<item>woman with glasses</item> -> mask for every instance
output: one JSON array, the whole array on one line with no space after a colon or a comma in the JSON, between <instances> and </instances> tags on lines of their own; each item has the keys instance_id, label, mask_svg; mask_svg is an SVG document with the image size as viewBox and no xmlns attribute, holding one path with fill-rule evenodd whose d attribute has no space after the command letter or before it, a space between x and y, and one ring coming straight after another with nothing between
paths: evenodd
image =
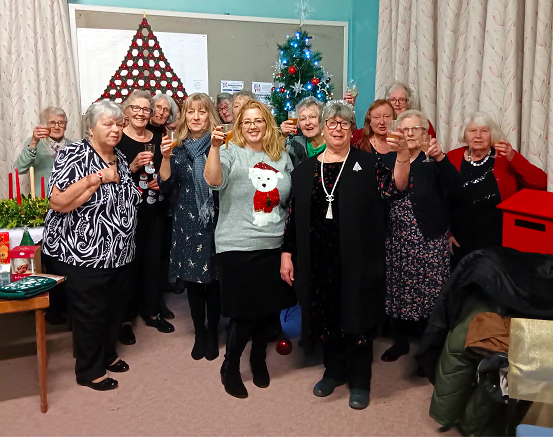
<instances>
[{"instance_id":1,"label":"woman with glasses","mask_svg":"<svg viewBox=\"0 0 553 437\"><path fill-rule=\"evenodd\" d=\"M32 137L26 140L23 148L14 166L22 174L27 173L30 167L34 167L35 179L35 191L37 194L41 193L41 178L44 177L45 187L48 187L49 180L56 154L73 141L65 138L65 133L67 125L67 116L63 109L58 107L49 106L42 111L39 118L40 124L34 128Z\"/></svg>"},{"instance_id":2,"label":"woman with glasses","mask_svg":"<svg viewBox=\"0 0 553 437\"><path fill-rule=\"evenodd\" d=\"M153 97L154 105L154 111L149 122L148 129L154 132L164 134L170 129L169 126L176 122L178 115L179 109L173 98L166 94L161 93L156 95Z\"/></svg>"},{"instance_id":3,"label":"woman with glasses","mask_svg":"<svg viewBox=\"0 0 553 437\"><path fill-rule=\"evenodd\" d=\"M392 321L392 334L395 342L381 357L383 361L390 362L409 352L410 347L408 334L417 331L417 323L423 323L429 317L442 286L449 276L450 266L448 243L448 219L447 192L455 189L457 185L458 172L442 151L440 144L434 139L429 141L428 156L432 159L426 160L425 153L421 151L422 135L427 133L429 124L427 118L418 110L408 110L401 113L398 119L402 131L407 141L411 171L409 187L404 197L394 200L391 205L386 236L386 312Z\"/></svg>"},{"instance_id":4,"label":"woman with glasses","mask_svg":"<svg viewBox=\"0 0 553 437\"><path fill-rule=\"evenodd\" d=\"M409 86L403 82L395 81L388 88L386 94L386 98L390 101L397 116L398 116L403 112L409 109L413 109L415 99ZM437 138L433 127L428 119L428 134L433 138Z\"/></svg>"},{"instance_id":5,"label":"woman with glasses","mask_svg":"<svg viewBox=\"0 0 553 437\"><path fill-rule=\"evenodd\" d=\"M163 158L158 179L162 192L169 192L175 188L179 194L175 204L175 220L173 228L170 264L170 275L185 283L195 334L195 340L191 355L194 360L206 359L210 361L215 359L219 356L218 331L221 308L218 278L214 262L215 250L214 235L217 216L217 195L210 190L203 175L207 157L211 144L211 133L220 122L213 104L207 94L196 93L189 96L184 103L181 118L178 123L174 139L175 145L171 152L172 141L165 136L162 147Z\"/></svg>"},{"instance_id":6,"label":"woman with glasses","mask_svg":"<svg viewBox=\"0 0 553 437\"><path fill-rule=\"evenodd\" d=\"M385 211L383 197L393 198L407 188L410 163L406 142L400 132L395 132L398 139L390 140L390 148L397 152L397 164L393 172L382 165L379 157L350 147L352 131L355 121L355 112L350 104L332 100L324 107L321 117L322 132L327 145L324 152L305 161L294 170L292 181L293 196L282 249L280 274L283 280L294 286L302 307L310 309L303 314L308 319L301 324L310 331L309 336L314 340L322 340L325 371L322 379L314 386L313 393L319 397L329 396L337 386L349 382L350 390L349 406L355 409L364 409L369 405L374 335L384 313L385 249ZM291 261L294 254L297 260L297 270Z\"/></svg>"},{"instance_id":7,"label":"woman with glasses","mask_svg":"<svg viewBox=\"0 0 553 437\"><path fill-rule=\"evenodd\" d=\"M219 117L222 124L229 124L233 123L232 104L232 95L228 93L219 93L216 98L216 104Z\"/></svg>"},{"instance_id":8,"label":"woman with glasses","mask_svg":"<svg viewBox=\"0 0 553 437\"><path fill-rule=\"evenodd\" d=\"M118 147L126 157L135 183L142 192L142 201L138 210L138 222L136 234L137 249L135 283L120 335L120 341L124 344L134 344L136 340L131 325L139 313L147 325L155 328L161 333L169 333L174 331L173 325L167 321L165 315L161 312L167 308L161 304L163 280L162 254L166 222L167 202L164 195L160 193L157 178L162 159L160 147L162 139L160 132L154 133L146 128L154 112L155 105L150 93L142 90L134 90L123 104L125 115L129 121L128 125L124 128L122 137ZM146 145L153 145L153 152L147 150Z\"/></svg>"},{"instance_id":9,"label":"woman with glasses","mask_svg":"<svg viewBox=\"0 0 553 437\"><path fill-rule=\"evenodd\" d=\"M220 126L212 132L211 145L204 173L208 185L219 192L220 211L215 233L216 258L220 277L222 308L223 315L230 318L228 327L225 359L221 369L222 382L227 393L238 398L246 398L248 393L240 374L240 358L250 338L252 342L250 360L254 385L263 388L270 386L270 378L266 363L266 350L269 337L274 330L274 324L281 310L293 306L296 301L292 288L285 284L279 275L280 252L291 185L292 162L281 141L276 123L269 109L262 103L248 100L237 114L232 140L225 146L225 135Z\"/></svg>"}]
</instances>

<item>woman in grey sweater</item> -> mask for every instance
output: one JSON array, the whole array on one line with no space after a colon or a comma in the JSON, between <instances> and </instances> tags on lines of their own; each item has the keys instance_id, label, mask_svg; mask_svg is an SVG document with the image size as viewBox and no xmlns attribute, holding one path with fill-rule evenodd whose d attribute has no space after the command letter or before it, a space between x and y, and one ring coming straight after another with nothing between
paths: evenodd
<instances>
[{"instance_id":1,"label":"woman in grey sweater","mask_svg":"<svg viewBox=\"0 0 553 437\"><path fill-rule=\"evenodd\" d=\"M236 118L232 141L223 149L225 135L219 126L212 134L211 145L204 173L208 185L219 192L220 210L215 233L216 258L219 268L223 315L230 318L225 359L221 369L222 381L228 394L243 399L249 395L240 376L240 358L248 340L252 339L250 359L254 384L259 387L269 387L270 379L265 359L268 338L281 310L294 305L296 300L292 289L280 277L280 252L291 186L292 161L279 139L278 128L268 108L260 102L250 100L242 108Z\"/></svg>"}]
</instances>

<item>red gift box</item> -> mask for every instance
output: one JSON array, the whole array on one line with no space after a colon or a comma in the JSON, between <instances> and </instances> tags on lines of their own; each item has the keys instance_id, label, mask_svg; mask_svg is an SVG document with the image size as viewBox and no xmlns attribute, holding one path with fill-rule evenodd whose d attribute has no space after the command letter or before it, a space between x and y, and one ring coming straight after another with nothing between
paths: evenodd
<instances>
[{"instance_id":1,"label":"red gift box","mask_svg":"<svg viewBox=\"0 0 553 437\"><path fill-rule=\"evenodd\" d=\"M12 282L13 282L36 273L42 273L41 258L41 246L17 246L9 251L11 263Z\"/></svg>"}]
</instances>

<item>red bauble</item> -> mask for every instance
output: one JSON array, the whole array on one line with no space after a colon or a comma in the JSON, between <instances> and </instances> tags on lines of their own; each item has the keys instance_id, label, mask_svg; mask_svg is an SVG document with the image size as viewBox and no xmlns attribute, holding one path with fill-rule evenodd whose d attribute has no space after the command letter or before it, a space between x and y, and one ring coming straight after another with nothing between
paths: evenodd
<instances>
[{"instance_id":1,"label":"red bauble","mask_svg":"<svg viewBox=\"0 0 553 437\"><path fill-rule=\"evenodd\" d=\"M277 88L273 87L272 86L271 91L275 91L275 89Z\"/></svg>"},{"instance_id":2,"label":"red bauble","mask_svg":"<svg viewBox=\"0 0 553 437\"><path fill-rule=\"evenodd\" d=\"M276 345L276 349L279 354L283 355L287 355L291 353L292 351L292 342L288 339L282 339L284 340L279 340Z\"/></svg>"},{"instance_id":3,"label":"red bauble","mask_svg":"<svg viewBox=\"0 0 553 437\"><path fill-rule=\"evenodd\" d=\"M281 73L279 73L279 76L282 77L284 75Z\"/></svg>"},{"instance_id":4,"label":"red bauble","mask_svg":"<svg viewBox=\"0 0 553 437\"><path fill-rule=\"evenodd\" d=\"M280 90L281 93L285 93L285 88L283 87L281 87Z\"/></svg>"},{"instance_id":5,"label":"red bauble","mask_svg":"<svg viewBox=\"0 0 553 437\"><path fill-rule=\"evenodd\" d=\"M317 78L313 78L311 81L312 85L316 85L315 86L319 84L320 82L321 81Z\"/></svg>"},{"instance_id":6,"label":"red bauble","mask_svg":"<svg viewBox=\"0 0 553 437\"><path fill-rule=\"evenodd\" d=\"M296 73L297 72L297 68L294 66L290 66L288 69L288 73L292 75Z\"/></svg>"}]
</instances>

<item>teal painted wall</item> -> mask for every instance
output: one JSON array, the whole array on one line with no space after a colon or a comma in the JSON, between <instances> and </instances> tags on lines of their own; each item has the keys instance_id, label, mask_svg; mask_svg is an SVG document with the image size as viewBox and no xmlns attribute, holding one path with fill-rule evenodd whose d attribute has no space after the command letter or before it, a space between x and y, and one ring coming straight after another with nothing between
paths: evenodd
<instances>
[{"instance_id":1,"label":"teal painted wall","mask_svg":"<svg viewBox=\"0 0 553 437\"><path fill-rule=\"evenodd\" d=\"M310 6L313 11L312 20L322 20L345 21L349 22L348 76L356 81L360 93L357 101L358 123L362 124L365 111L374 99L374 86L376 58L379 0L310 0ZM299 0L265 0L261 1L241 0L166 0L157 3L150 0L68 0L69 3L142 9L154 9L184 12L237 15L292 19L298 19L296 8Z\"/></svg>"}]
</instances>

